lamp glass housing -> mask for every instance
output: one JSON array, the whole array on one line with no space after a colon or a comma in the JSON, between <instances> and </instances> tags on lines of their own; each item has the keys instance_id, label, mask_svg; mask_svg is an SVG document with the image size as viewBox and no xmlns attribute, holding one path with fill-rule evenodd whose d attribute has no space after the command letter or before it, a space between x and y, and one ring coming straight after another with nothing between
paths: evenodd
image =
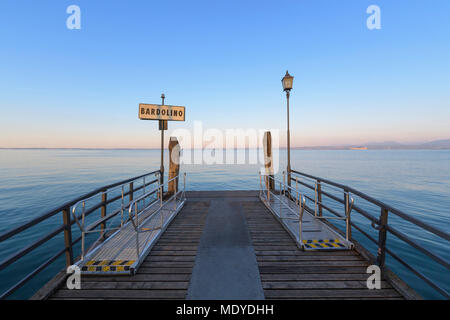
<instances>
[{"instance_id":1,"label":"lamp glass housing","mask_svg":"<svg viewBox=\"0 0 450 320\"><path fill-rule=\"evenodd\" d=\"M283 90L286 91L290 91L292 89L293 85L293 76L289 75L288 71L287 71L285 76L282 79Z\"/></svg>"}]
</instances>

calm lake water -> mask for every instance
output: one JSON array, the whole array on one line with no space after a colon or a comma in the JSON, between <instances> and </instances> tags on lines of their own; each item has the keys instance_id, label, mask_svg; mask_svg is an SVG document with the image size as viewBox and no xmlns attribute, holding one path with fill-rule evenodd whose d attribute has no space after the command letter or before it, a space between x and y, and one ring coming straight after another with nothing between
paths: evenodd
<instances>
[{"instance_id":1,"label":"calm lake water","mask_svg":"<svg viewBox=\"0 0 450 320\"><path fill-rule=\"evenodd\" d=\"M82 194L101 186L158 169L160 156L158 150L0 150L0 233L19 225ZM445 231L450 233L450 151L408 150L358 151L354 150L336 151L317 151L295 150L291 154L292 168L350 186L359 190ZM259 189L258 164L223 165L204 165L182 165L182 171L187 172L187 190L230 190ZM18 261L10 267L0 271L0 292L4 291L63 247L63 238L57 237ZM388 247L450 292L450 275L448 270L436 264L413 248L390 235L387 241ZM63 220L58 216L0 244L0 261L59 226ZM390 224L444 258L450 260L449 243L438 238L390 215ZM64 267L64 259L60 259L17 292L11 298L27 298ZM387 264L404 280L426 298L441 298L434 291L388 256ZM373 236L378 235L370 226L367 220L354 213L352 220ZM365 238L355 231L353 236L373 252L377 249ZM280 150L280 167L285 168L285 150ZM380 211L369 206L363 207L378 218ZM355 198L355 204L360 204L359 199Z\"/></svg>"}]
</instances>

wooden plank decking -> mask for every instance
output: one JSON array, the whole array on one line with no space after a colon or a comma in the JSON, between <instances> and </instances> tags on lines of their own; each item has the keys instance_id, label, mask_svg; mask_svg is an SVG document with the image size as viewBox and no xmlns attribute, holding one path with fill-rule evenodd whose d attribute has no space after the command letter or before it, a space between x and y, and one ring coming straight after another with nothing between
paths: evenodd
<instances>
[{"instance_id":1,"label":"wooden plank decking","mask_svg":"<svg viewBox=\"0 0 450 320\"><path fill-rule=\"evenodd\" d=\"M295 243L279 223L270 213L260 201L242 203L257 258L262 283L266 299L399 299L403 297L385 281L382 281L382 290L368 290L366 284L368 276L366 272L368 264L356 251L335 251L323 252L303 251L299 250Z\"/></svg>"},{"instance_id":2,"label":"wooden plank decking","mask_svg":"<svg viewBox=\"0 0 450 320\"><path fill-rule=\"evenodd\" d=\"M188 202L159 240L134 276L82 276L82 290L67 290L63 284L49 299L185 299L188 290L200 240L211 201L215 198L226 199L238 204L245 219L257 261L263 290L266 299L399 299L403 297L386 281L382 281L382 290L369 290L366 286L368 264L357 251L305 252L299 250L294 242L282 227L259 200L256 192L224 192L213 191L209 192L188 192Z\"/></svg>"},{"instance_id":3,"label":"wooden plank decking","mask_svg":"<svg viewBox=\"0 0 450 320\"><path fill-rule=\"evenodd\" d=\"M50 299L165 299L184 299L186 296L199 242L209 205L209 201L198 201L194 202L187 202L184 208L176 217L142 264L138 270L137 274L133 276L81 276L81 290L71 290L65 289L64 285L52 295Z\"/></svg>"}]
</instances>

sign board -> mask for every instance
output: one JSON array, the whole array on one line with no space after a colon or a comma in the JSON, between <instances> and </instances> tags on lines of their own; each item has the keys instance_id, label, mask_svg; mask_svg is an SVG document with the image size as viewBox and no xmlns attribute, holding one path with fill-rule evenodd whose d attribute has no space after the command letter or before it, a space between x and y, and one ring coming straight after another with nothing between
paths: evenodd
<instances>
[{"instance_id":1,"label":"sign board","mask_svg":"<svg viewBox=\"0 0 450 320\"><path fill-rule=\"evenodd\" d=\"M158 120L179 121L185 121L185 107L181 106L162 105L148 104L139 104L139 119L144 120Z\"/></svg>"}]
</instances>

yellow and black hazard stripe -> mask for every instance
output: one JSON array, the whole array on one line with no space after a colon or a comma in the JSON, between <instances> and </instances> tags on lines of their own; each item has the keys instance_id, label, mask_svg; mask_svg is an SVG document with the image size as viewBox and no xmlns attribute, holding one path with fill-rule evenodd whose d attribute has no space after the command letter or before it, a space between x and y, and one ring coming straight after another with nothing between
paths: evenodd
<instances>
[{"instance_id":1,"label":"yellow and black hazard stripe","mask_svg":"<svg viewBox=\"0 0 450 320\"><path fill-rule=\"evenodd\" d=\"M303 245L307 248L319 249L324 248L346 248L344 247L346 246L341 243L340 243L339 239L314 239L310 240L303 240Z\"/></svg>"},{"instance_id":2,"label":"yellow and black hazard stripe","mask_svg":"<svg viewBox=\"0 0 450 320\"><path fill-rule=\"evenodd\" d=\"M136 260L90 260L82 267L82 271L97 272L111 272L130 271L130 267Z\"/></svg>"}]
</instances>

